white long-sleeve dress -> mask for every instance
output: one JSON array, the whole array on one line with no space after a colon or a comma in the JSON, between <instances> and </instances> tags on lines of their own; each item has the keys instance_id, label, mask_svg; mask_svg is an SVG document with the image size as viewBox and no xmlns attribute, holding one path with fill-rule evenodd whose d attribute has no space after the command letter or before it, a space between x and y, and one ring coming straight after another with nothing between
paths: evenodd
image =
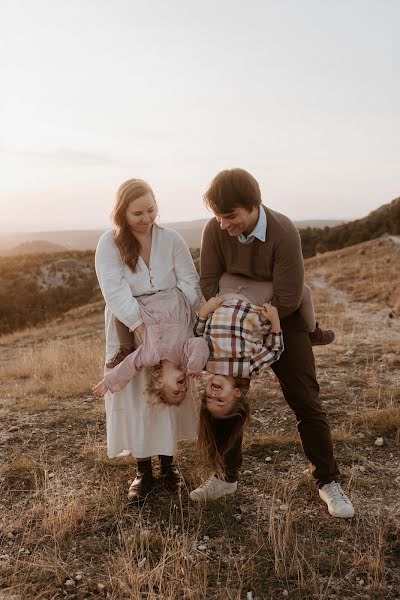
<instances>
[{"instance_id":1,"label":"white long-sleeve dress","mask_svg":"<svg viewBox=\"0 0 400 600\"><path fill-rule=\"evenodd\" d=\"M192 306L197 304L201 296L198 275L188 248L182 237L176 231L153 224L152 241L149 268L140 256L137 271L133 272L122 260L118 249L114 242L114 231L110 230L103 234L98 243L95 259L96 271L100 287L106 303L105 314L106 362L112 359L119 349L119 342L113 318L113 314L132 331L142 322L138 303L135 297L177 287L185 294ZM106 392L105 399L108 455L112 457L122 454L132 453L137 459L159 454L168 455L175 455L178 440L195 437L197 426L196 386L192 381L185 398L180 406L171 406L164 404L155 404L148 402L145 392L145 388L148 382L144 371L134 377L122 391L114 393Z\"/></svg>"}]
</instances>

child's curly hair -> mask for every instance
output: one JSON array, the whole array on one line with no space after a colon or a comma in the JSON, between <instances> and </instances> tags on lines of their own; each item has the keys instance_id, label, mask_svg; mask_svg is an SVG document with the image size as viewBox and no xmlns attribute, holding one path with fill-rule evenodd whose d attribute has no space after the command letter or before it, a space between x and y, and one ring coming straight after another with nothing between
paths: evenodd
<instances>
[{"instance_id":1,"label":"child's curly hair","mask_svg":"<svg viewBox=\"0 0 400 600\"><path fill-rule=\"evenodd\" d=\"M161 379L162 365L160 360L160 364L147 368L146 371L149 377L149 382L145 388L145 392L147 396L149 402L153 404L162 403L167 403L163 395L163 388L156 384Z\"/></svg>"},{"instance_id":2,"label":"child's curly hair","mask_svg":"<svg viewBox=\"0 0 400 600\"><path fill-rule=\"evenodd\" d=\"M241 395L236 398L234 410L228 415L216 419L207 408L205 389L201 396L201 400L199 420L197 446L201 455L219 478L224 478L224 456L231 450L238 439L243 433L245 425L248 420L250 415L249 404L246 396L249 390L250 380L238 377L234 378L234 386L240 390ZM215 438L218 422L222 420L232 420L232 426L228 436L218 446Z\"/></svg>"}]
</instances>

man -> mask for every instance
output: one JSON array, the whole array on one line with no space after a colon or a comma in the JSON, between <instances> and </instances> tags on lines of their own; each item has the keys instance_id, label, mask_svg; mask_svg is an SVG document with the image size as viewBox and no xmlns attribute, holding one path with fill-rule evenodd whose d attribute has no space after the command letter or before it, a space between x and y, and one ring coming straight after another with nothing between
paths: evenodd
<instances>
[{"instance_id":1,"label":"man","mask_svg":"<svg viewBox=\"0 0 400 600\"><path fill-rule=\"evenodd\" d=\"M319 495L326 504L331 515L348 519L354 515L354 508L337 481L339 473L334 454L329 424L318 397L319 391L310 336L304 321L298 311L304 283L304 266L298 230L286 216L271 210L262 205L259 185L253 176L240 168L220 172L211 183L205 195L205 203L216 216L206 224L203 234L200 259L200 285L206 300L218 293L219 279L224 272L241 275L257 281L272 281L274 290L272 305L277 307L281 321L285 349L279 360L271 366L280 383L285 399L296 415L298 429L305 454L310 461L313 475L319 488ZM236 492L238 471L242 462L241 441L226 457L224 479L214 476L190 494L192 500L213 499ZM216 433L216 445L222 441L218 437L228 435L226 422ZM330 343L321 339L319 343ZM316 330L317 337L322 333Z\"/></svg>"}]
</instances>

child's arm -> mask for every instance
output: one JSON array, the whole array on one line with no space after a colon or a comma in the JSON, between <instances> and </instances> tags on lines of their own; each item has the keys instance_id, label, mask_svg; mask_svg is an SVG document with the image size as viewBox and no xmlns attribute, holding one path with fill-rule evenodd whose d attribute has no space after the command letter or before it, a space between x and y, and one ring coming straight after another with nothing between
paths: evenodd
<instances>
[{"instance_id":1,"label":"child's arm","mask_svg":"<svg viewBox=\"0 0 400 600\"><path fill-rule=\"evenodd\" d=\"M107 392L108 388L104 380L105 379L103 379L92 388L92 391L94 395L98 398L102 397Z\"/></svg>"},{"instance_id":2,"label":"child's arm","mask_svg":"<svg viewBox=\"0 0 400 600\"><path fill-rule=\"evenodd\" d=\"M281 328L279 314L277 308L268 303L261 305L260 315L271 323L271 332L277 334L281 332Z\"/></svg>"},{"instance_id":3,"label":"child's arm","mask_svg":"<svg viewBox=\"0 0 400 600\"><path fill-rule=\"evenodd\" d=\"M199 311L199 316L203 319L207 319L211 313L215 311L222 304L224 300L223 297L216 297L218 296L210 298L206 303L202 305L202 306Z\"/></svg>"},{"instance_id":4,"label":"child's arm","mask_svg":"<svg viewBox=\"0 0 400 600\"><path fill-rule=\"evenodd\" d=\"M209 357L209 350L208 345L204 339L200 337L189 338L185 344L183 353L184 357L183 361L184 365L187 369L188 374L192 374L199 373L205 366Z\"/></svg>"},{"instance_id":5,"label":"child's arm","mask_svg":"<svg viewBox=\"0 0 400 600\"><path fill-rule=\"evenodd\" d=\"M211 314L223 303L223 297L212 297L201 307L196 317L194 325L194 335L197 337L201 337L204 332L206 323L209 316Z\"/></svg>"},{"instance_id":6,"label":"child's arm","mask_svg":"<svg viewBox=\"0 0 400 600\"><path fill-rule=\"evenodd\" d=\"M260 353L253 357L252 358L250 366L250 375L259 372L262 367L272 364L278 360L284 350L284 346L282 333L275 333L271 331L264 339L263 343L263 347Z\"/></svg>"},{"instance_id":7,"label":"child's arm","mask_svg":"<svg viewBox=\"0 0 400 600\"><path fill-rule=\"evenodd\" d=\"M142 350L142 346L139 346L134 352L130 354L119 364L111 370L106 373L104 377L104 383L111 392L117 392L123 389L136 374L140 371L143 366L141 358Z\"/></svg>"}]
</instances>

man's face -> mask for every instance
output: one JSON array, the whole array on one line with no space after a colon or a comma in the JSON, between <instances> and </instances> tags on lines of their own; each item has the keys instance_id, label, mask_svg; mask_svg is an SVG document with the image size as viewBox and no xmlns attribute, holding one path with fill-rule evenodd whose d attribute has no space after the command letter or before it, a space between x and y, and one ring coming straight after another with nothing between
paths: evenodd
<instances>
[{"instance_id":1,"label":"man's face","mask_svg":"<svg viewBox=\"0 0 400 600\"><path fill-rule=\"evenodd\" d=\"M230 236L238 236L242 234L248 235L254 228L257 223L259 216L259 209L256 205L250 211L246 208L242 207L233 208L231 212L223 214L214 213L215 216L220 226L221 230L226 230Z\"/></svg>"}]
</instances>

